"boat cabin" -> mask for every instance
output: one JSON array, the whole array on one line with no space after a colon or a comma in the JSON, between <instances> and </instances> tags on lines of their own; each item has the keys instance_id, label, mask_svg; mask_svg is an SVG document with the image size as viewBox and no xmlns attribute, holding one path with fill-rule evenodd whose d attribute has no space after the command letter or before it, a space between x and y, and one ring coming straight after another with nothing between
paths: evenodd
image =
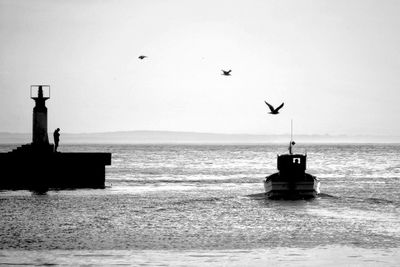
<instances>
[{"instance_id":1,"label":"boat cabin","mask_svg":"<svg viewBox=\"0 0 400 267\"><path fill-rule=\"evenodd\" d=\"M305 173L306 167L306 157L308 156L301 154L284 154L282 155L278 155L277 162L277 167L281 175L288 174L295 174L300 175Z\"/></svg>"}]
</instances>

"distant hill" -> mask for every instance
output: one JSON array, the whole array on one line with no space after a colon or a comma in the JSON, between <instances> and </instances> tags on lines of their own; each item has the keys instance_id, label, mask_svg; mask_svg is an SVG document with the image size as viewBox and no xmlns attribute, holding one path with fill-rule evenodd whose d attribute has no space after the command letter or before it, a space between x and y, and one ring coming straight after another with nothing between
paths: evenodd
<instances>
[{"instance_id":1,"label":"distant hill","mask_svg":"<svg viewBox=\"0 0 400 267\"><path fill-rule=\"evenodd\" d=\"M185 132L161 131L119 131L117 132L91 133L80 133L76 134L66 133L61 133L61 143L68 144L77 144L81 143L92 144L103 144L101 143L118 144L169 143L216 143L220 144L237 143L287 143L290 139L290 135L267 135L245 134L225 134L207 133ZM357 136L337 135L294 135L294 141L306 143L400 143L400 136L375 136L361 135ZM0 144L23 144L31 142L31 134L17 133L10 133L0 132ZM49 133L50 142L53 141L52 135Z\"/></svg>"}]
</instances>

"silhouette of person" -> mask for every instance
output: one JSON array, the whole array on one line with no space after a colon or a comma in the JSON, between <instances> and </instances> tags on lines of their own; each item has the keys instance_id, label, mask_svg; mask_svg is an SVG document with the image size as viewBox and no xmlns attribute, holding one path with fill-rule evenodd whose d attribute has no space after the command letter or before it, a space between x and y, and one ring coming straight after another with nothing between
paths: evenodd
<instances>
[{"instance_id":1,"label":"silhouette of person","mask_svg":"<svg viewBox=\"0 0 400 267\"><path fill-rule=\"evenodd\" d=\"M59 142L60 132L59 134L60 129L58 127L54 132L53 134L55 146L54 151L57 152L58 144L59 146Z\"/></svg>"}]
</instances>

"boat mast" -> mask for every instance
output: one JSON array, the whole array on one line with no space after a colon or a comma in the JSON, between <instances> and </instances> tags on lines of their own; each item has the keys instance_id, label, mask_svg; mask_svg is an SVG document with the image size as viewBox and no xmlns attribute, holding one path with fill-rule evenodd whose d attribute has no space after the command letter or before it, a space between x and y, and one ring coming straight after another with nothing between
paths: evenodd
<instances>
[{"instance_id":1,"label":"boat mast","mask_svg":"<svg viewBox=\"0 0 400 267\"><path fill-rule=\"evenodd\" d=\"M290 142L292 143L293 139L293 119L291 119L291 138Z\"/></svg>"}]
</instances>

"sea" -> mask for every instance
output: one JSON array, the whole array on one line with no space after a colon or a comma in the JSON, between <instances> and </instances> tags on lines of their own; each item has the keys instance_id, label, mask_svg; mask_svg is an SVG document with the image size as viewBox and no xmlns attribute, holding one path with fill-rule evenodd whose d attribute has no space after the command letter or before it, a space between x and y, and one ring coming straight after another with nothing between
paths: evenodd
<instances>
[{"instance_id":1,"label":"sea","mask_svg":"<svg viewBox=\"0 0 400 267\"><path fill-rule=\"evenodd\" d=\"M287 144L228 144L224 145L206 144L147 144L111 145L61 145L60 152L112 152L112 165L106 167L106 189L51 190L44 194L27 191L0 191L0 266L94 265L161 266L400 266L400 144L304 144L295 146L295 153L307 153L307 172L320 178L321 192L317 198L310 200L269 200L264 197L263 179L276 171L277 154L287 153ZM12 150L17 145L0 145L0 153Z\"/></svg>"}]
</instances>

